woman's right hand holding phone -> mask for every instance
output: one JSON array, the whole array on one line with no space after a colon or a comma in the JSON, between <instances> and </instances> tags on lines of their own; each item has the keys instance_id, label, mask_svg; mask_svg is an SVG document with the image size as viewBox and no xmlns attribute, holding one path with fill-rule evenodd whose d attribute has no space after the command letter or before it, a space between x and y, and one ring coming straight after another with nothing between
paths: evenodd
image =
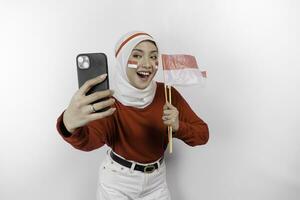
<instances>
[{"instance_id":1,"label":"woman's right hand holding phone","mask_svg":"<svg viewBox=\"0 0 300 200\"><path fill-rule=\"evenodd\" d=\"M63 121L66 128L70 133L74 132L76 128L81 127L92 121L106 117L112 115L117 108L109 108L108 110L101 112L95 112L95 111L103 109L110 106L114 104L115 100L113 98L109 98L113 95L113 91L108 89L103 91L96 92L86 96L86 94L93 86L98 84L102 82L106 79L107 73L97 77L89 80L85 82L73 96L69 105L65 111L63 117ZM105 100L93 104L93 102L104 98L108 98L109 99Z\"/></svg>"}]
</instances>

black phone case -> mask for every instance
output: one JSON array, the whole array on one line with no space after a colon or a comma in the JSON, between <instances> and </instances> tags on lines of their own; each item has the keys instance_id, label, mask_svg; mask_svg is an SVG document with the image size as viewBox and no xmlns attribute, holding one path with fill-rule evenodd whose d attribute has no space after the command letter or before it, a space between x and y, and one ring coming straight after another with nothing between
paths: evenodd
<instances>
[{"instance_id":1,"label":"black phone case","mask_svg":"<svg viewBox=\"0 0 300 200\"><path fill-rule=\"evenodd\" d=\"M87 81L98 76L106 73L108 74L108 69L107 58L105 54L103 53L85 53L77 55L76 60L77 71L79 88ZM105 80L99 84L96 85L91 88L86 94L87 95L91 94L97 91L101 91L109 89L109 80L108 76L107 76ZM87 56L89 59L89 68L85 69L81 69L79 66L78 59L79 56ZM109 98L103 98L105 99L98 100L92 103L96 103L107 99ZM101 110L96 111L99 112L104 111L110 108L108 107Z\"/></svg>"}]
</instances>

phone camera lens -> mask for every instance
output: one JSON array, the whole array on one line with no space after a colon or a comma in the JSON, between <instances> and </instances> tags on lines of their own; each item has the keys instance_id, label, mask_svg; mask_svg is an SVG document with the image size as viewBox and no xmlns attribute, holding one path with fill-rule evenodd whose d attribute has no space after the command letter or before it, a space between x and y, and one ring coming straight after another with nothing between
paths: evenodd
<instances>
[{"instance_id":1,"label":"phone camera lens","mask_svg":"<svg viewBox=\"0 0 300 200\"><path fill-rule=\"evenodd\" d=\"M83 64L83 66L85 69L89 68L89 64L86 60Z\"/></svg>"},{"instance_id":2,"label":"phone camera lens","mask_svg":"<svg viewBox=\"0 0 300 200\"><path fill-rule=\"evenodd\" d=\"M84 59L82 58L84 57L80 56L78 58L78 62L81 63L82 63Z\"/></svg>"}]
</instances>

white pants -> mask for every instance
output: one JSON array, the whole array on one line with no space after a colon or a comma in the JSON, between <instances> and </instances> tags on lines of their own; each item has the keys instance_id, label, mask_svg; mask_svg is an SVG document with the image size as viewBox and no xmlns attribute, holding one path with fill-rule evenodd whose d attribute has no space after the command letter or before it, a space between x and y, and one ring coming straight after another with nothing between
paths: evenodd
<instances>
[{"instance_id":1,"label":"white pants","mask_svg":"<svg viewBox=\"0 0 300 200\"><path fill-rule=\"evenodd\" d=\"M97 200L169 200L171 199L166 180L166 166L164 161L159 167L159 168L151 173L146 173L139 171L127 168L112 160L109 154L110 150L107 153L106 157L100 166L99 172L99 176L97 188Z\"/></svg>"}]
</instances>

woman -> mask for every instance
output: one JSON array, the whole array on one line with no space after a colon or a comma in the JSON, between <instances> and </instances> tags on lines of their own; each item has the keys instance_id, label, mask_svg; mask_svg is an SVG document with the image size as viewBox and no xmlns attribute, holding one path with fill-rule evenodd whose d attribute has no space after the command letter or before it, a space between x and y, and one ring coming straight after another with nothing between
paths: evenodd
<instances>
[{"instance_id":1,"label":"woman","mask_svg":"<svg viewBox=\"0 0 300 200\"><path fill-rule=\"evenodd\" d=\"M114 86L114 92L110 90L99 92L86 96L86 92L93 86L105 80L105 75L87 81L74 95L67 109L62 113L57 122L57 128L63 139L76 148L85 151L90 151L101 147L105 144L109 146L106 158L100 166L97 196L100 199L171 199L166 180L166 167L163 156L168 144L167 126L173 126L173 137L180 139L190 146L202 145L208 142L208 125L194 113L188 104L175 88L172 88L172 105L165 102L163 83L155 82L153 79L157 71L159 53L156 42L148 33L134 31L124 35L117 44L115 50L115 56L117 60L117 73L112 82ZM107 107L112 107L108 110L98 113L94 112ZM106 98L110 99L93 104L96 100Z\"/></svg>"}]
</instances>

